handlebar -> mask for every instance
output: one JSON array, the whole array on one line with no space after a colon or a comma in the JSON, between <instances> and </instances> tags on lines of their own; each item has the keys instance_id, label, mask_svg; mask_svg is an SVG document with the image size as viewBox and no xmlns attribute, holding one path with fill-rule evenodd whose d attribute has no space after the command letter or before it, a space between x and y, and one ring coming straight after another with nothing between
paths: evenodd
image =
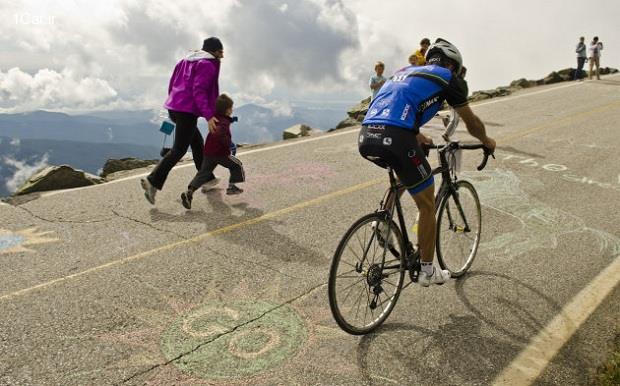
<instances>
[{"instance_id":1,"label":"handlebar","mask_svg":"<svg viewBox=\"0 0 620 386\"><path fill-rule=\"evenodd\" d=\"M448 146L453 146L457 149L472 150L483 149L483 160L477 168L478 172L479 171L483 170L486 166L489 156L495 159L494 152L486 147L482 143L470 144L462 144L458 142L449 142L448 144L434 145L436 144L430 145L422 144L422 147L426 155L428 156L428 150L432 149L436 149L440 150Z\"/></svg>"},{"instance_id":2,"label":"handlebar","mask_svg":"<svg viewBox=\"0 0 620 386\"><path fill-rule=\"evenodd\" d=\"M487 163L489 156L490 156L494 159L495 159L494 152L483 145L484 144L478 143L480 144L459 144L459 148L468 150L483 149L483 153L484 153L482 162L480 164L477 168L478 172L484 169Z\"/></svg>"}]
</instances>

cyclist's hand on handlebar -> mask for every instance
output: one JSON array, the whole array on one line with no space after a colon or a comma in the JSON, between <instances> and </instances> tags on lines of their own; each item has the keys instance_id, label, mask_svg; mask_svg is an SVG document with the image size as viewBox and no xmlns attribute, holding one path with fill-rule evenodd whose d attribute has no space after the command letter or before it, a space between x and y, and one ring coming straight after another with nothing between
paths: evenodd
<instances>
[{"instance_id":1,"label":"cyclist's hand on handlebar","mask_svg":"<svg viewBox=\"0 0 620 386\"><path fill-rule=\"evenodd\" d=\"M432 138L429 137L421 133L416 134L416 138L425 156L428 157L430 152L430 148L433 144Z\"/></svg>"},{"instance_id":2,"label":"cyclist's hand on handlebar","mask_svg":"<svg viewBox=\"0 0 620 386\"><path fill-rule=\"evenodd\" d=\"M483 159L481 163L476 169L480 171L484 169L490 155L493 158L495 158L494 153L496 145L496 143L494 139L489 137L485 137L487 138L482 142L484 147L484 155Z\"/></svg>"},{"instance_id":3,"label":"cyclist's hand on handlebar","mask_svg":"<svg viewBox=\"0 0 620 386\"><path fill-rule=\"evenodd\" d=\"M416 134L416 138L419 144L422 145L433 145L433 141L432 138L425 135L421 133Z\"/></svg>"},{"instance_id":4,"label":"cyclist's hand on handlebar","mask_svg":"<svg viewBox=\"0 0 620 386\"><path fill-rule=\"evenodd\" d=\"M486 137L486 140L482 141L483 145L489 150L491 154L494 153L496 146L496 142L493 138L489 137Z\"/></svg>"}]
</instances>

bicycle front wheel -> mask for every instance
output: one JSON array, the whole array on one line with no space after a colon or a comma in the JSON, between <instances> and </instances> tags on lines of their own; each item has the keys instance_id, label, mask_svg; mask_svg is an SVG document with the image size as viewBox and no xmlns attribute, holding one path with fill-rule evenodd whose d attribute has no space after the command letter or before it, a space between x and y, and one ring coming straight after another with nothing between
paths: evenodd
<instances>
[{"instance_id":1,"label":"bicycle front wheel","mask_svg":"<svg viewBox=\"0 0 620 386\"><path fill-rule=\"evenodd\" d=\"M401 233L396 224L382 213L374 213L362 217L352 225L342 238L332 260L328 284L328 294L330 307L335 320L344 331L354 335L360 335L369 333L381 325L387 318L395 306L403 285L405 269L404 256L405 247Z\"/></svg>"},{"instance_id":2,"label":"bicycle front wheel","mask_svg":"<svg viewBox=\"0 0 620 386\"><path fill-rule=\"evenodd\" d=\"M449 192L442 197L438 210L436 248L438 261L442 269L450 270L452 278L462 276L471 266L475 258L480 240L481 230L481 209L479 199L476 191L472 184L466 181L460 180L455 183L455 192Z\"/></svg>"}]
</instances>

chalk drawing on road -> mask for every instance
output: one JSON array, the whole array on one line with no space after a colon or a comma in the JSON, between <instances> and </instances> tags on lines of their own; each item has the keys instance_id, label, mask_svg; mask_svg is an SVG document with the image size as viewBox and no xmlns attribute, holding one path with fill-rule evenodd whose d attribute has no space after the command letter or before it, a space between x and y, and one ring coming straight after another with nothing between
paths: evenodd
<instances>
[{"instance_id":1,"label":"chalk drawing on road","mask_svg":"<svg viewBox=\"0 0 620 386\"><path fill-rule=\"evenodd\" d=\"M261 301L240 301L217 304L210 304L199 307L177 318L162 335L160 344L163 355L178 368L196 378L209 379L224 379L248 377L268 369L280 366L290 358L294 356L307 339L307 333L303 321L293 309L287 306L281 306Z\"/></svg>"},{"instance_id":2,"label":"chalk drawing on road","mask_svg":"<svg viewBox=\"0 0 620 386\"><path fill-rule=\"evenodd\" d=\"M606 146L595 143L583 142L583 138L577 139L570 139L559 138L551 140L552 143L556 143L565 144L571 147L584 147L590 149L615 149L610 146Z\"/></svg>"},{"instance_id":3,"label":"chalk drawing on road","mask_svg":"<svg viewBox=\"0 0 620 386\"><path fill-rule=\"evenodd\" d=\"M31 228L15 231L7 230L0 228L0 254L19 253L27 252L31 253L36 251L29 248L31 246L46 243L56 242L60 240L55 238L47 237L47 235L52 234L50 231L40 232L35 228Z\"/></svg>"},{"instance_id":4,"label":"chalk drawing on road","mask_svg":"<svg viewBox=\"0 0 620 386\"><path fill-rule=\"evenodd\" d=\"M512 171L498 170L483 173L475 172L464 173L465 178L473 181L480 197L482 205L493 209L516 220L520 225L520 229L495 236L492 240L481 243L481 247L488 251L491 256L499 256L507 258L514 258L541 248L556 249L561 237L570 234L584 233L593 236L598 244L599 252L610 250L613 256L620 253L620 239L612 234L588 227L582 219L563 210L551 207L547 204L531 196L523 190L521 180ZM537 182L531 179L531 184Z\"/></svg>"},{"instance_id":5,"label":"chalk drawing on road","mask_svg":"<svg viewBox=\"0 0 620 386\"><path fill-rule=\"evenodd\" d=\"M505 162L509 160L520 166L530 168L537 168L549 174L557 174L564 181L579 184L583 186L589 186L604 189L608 189L620 191L620 184L616 184L613 182L602 182L587 176L579 175L573 173L568 166L555 163L545 163L540 155L535 155L526 153L513 148L504 148L504 150L510 150L510 153L504 154L497 152L496 153L499 157L503 157L502 161ZM512 153L519 153L522 155L510 154ZM524 157L523 155L528 155L528 157Z\"/></svg>"}]
</instances>

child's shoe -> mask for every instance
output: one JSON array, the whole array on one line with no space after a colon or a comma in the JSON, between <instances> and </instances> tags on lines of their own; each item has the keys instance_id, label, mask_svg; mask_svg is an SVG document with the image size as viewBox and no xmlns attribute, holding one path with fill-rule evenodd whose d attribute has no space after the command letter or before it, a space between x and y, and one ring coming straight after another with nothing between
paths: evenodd
<instances>
[{"instance_id":1,"label":"child's shoe","mask_svg":"<svg viewBox=\"0 0 620 386\"><path fill-rule=\"evenodd\" d=\"M244 190L240 188L233 184L230 184L226 191L226 194L229 195L237 195L242 193L243 191Z\"/></svg>"},{"instance_id":2,"label":"child's shoe","mask_svg":"<svg viewBox=\"0 0 620 386\"><path fill-rule=\"evenodd\" d=\"M181 193L181 201L183 206L187 209L191 209L192 196L192 192L188 191Z\"/></svg>"}]
</instances>

